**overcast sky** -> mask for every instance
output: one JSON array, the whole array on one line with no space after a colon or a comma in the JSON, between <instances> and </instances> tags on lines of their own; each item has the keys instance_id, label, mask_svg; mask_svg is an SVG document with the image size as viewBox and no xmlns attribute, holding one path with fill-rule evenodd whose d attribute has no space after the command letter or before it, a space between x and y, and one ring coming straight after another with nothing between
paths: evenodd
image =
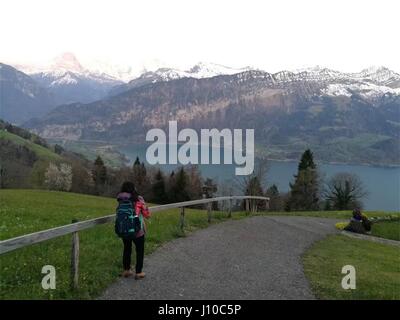
<instances>
[{"instance_id":1,"label":"overcast sky","mask_svg":"<svg viewBox=\"0 0 400 320\"><path fill-rule=\"evenodd\" d=\"M144 0L140 1L106 0L0 0L0 33L0 61L10 61L24 63L37 63L52 59L64 51L73 52L82 60L97 59L110 61L116 64L127 64L137 67L147 61L158 59L168 65L185 68L200 61L212 62L234 67L252 66L272 72L284 69L293 69L317 65L324 66L343 71L357 71L372 65L384 65L400 73L400 43L399 29L400 0L282 0L270 1L198 0Z\"/></svg>"}]
</instances>

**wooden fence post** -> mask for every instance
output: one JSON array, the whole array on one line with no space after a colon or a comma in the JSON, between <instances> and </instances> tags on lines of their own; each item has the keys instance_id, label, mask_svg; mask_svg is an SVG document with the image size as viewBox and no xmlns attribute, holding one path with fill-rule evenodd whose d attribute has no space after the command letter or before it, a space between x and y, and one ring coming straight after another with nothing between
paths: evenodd
<instances>
[{"instance_id":1,"label":"wooden fence post","mask_svg":"<svg viewBox=\"0 0 400 320\"><path fill-rule=\"evenodd\" d=\"M72 233L72 240L71 261L71 280L70 285L71 283L71 288L74 290L78 289L79 275L79 235L77 231ZM75 219L71 221L73 222L71 223L75 223L79 221Z\"/></svg>"},{"instance_id":2,"label":"wooden fence post","mask_svg":"<svg viewBox=\"0 0 400 320\"><path fill-rule=\"evenodd\" d=\"M245 202L245 208L246 216L249 212L249 207L250 203L249 205L249 199L246 199Z\"/></svg>"},{"instance_id":3,"label":"wooden fence post","mask_svg":"<svg viewBox=\"0 0 400 320\"><path fill-rule=\"evenodd\" d=\"M231 218L232 216L232 198L230 198L229 201L228 214L228 218ZM229 196L232 197L232 195Z\"/></svg>"},{"instance_id":4,"label":"wooden fence post","mask_svg":"<svg viewBox=\"0 0 400 320\"><path fill-rule=\"evenodd\" d=\"M184 231L184 221L185 211L185 207L181 207L180 223L180 228L183 233Z\"/></svg>"},{"instance_id":5,"label":"wooden fence post","mask_svg":"<svg viewBox=\"0 0 400 320\"><path fill-rule=\"evenodd\" d=\"M211 221L211 214L212 204L210 201L207 205L207 211L208 219L208 223L212 222Z\"/></svg>"}]
</instances>

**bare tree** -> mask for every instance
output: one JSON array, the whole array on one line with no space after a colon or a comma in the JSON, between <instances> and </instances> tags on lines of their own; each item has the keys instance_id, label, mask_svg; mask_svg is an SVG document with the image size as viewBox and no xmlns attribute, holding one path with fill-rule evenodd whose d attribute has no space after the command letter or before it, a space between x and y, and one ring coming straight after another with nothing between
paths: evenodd
<instances>
[{"instance_id":1,"label":"bare tree","mask_svg":"<svg viewBox=\"0 0 400 320\"><path fill-rule=\"evenodd\" d=\"M268 164L266 158L261 160L257 161L253 172L251 175L239 177L235 177L234 184L241 195L242 194L252 196L264 196L267 188L267 180ZM265 201L257 200L253 203L257 208L261 209L265 207ZM244 206L244 203L241 205Z\"/></svg>"},{"instance_id":2,"label":"bare tree","mask_svg":"<svg viewBox=\"0 0 400 320\"><path fill-rule=\"evenodd\" d=\"M362 182L359 177L355 174L343 172L336 174L331 178L327 182L324 189L323 194L325 198L329 203L332 208L338 210L347 210L352 209L358 207L362 207L362 199L368 195L364 188Z\"/></svg>"},{"instance_id":3,"label":"bare tree","mask_svg":"<svg viewBox=\"0 0 400 320\"><path fill-rule=\"evenodd\" d=\"M264 160L257 161L253 172L251 175L243 176L235 176L233 183L238 191L239 194L251 195L262 195L266 189L267 185L267 180L268 164L266 159L262 159ZM260 194L260 187L264 191Z\"/></svg>"}]
</instances>

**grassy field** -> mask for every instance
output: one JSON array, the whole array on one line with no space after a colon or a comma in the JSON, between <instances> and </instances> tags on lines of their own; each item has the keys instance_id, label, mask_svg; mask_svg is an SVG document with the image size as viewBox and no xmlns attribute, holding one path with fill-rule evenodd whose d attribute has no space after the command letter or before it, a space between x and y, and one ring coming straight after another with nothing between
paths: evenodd
<instances>
[{"instance_id":1,"label":"grassy field","mask_svg":"<svg viewBox=\"0 0 400 320\"><path fill-rule=\"evenodd\" d=\"M122 247L121 242L115 235L111 223L80 232L80 272L79 277L80 287L78 291L72 292L69 288L71 236L69 235L14 251L0 256L0 299L88 299L95 298L98 294L118 277L121 271L121 261ZM37 190L0 190L0 240L70 223L74 218L80 221L111 214L115 211L116 201L112 199L78 194ZM175 209L154 214L148 225L149 230L146 242L146 254L153 252L156 248L166 242L182 235L178 227L179 223L179 211ZM203 210L186 210L186 230L191 231L208 226L206 214ZM41 269L45 265L52 265L56 267L57 286L56 290L42 290L41 285L42 276ZM268 215L291 215L342 218L347 222L352 212L333 212L295 212L287 213L269 212ZM213 223L224 221L227 213L213 212ZM369 212L368 216L386 216L384 212ZM232 218L237 219L245 217L244 213L235 212ZM376 265L373 259L380 257L373 257L371 268ZM336 250L334 246L329 249Z\"/></svg>"},{"instance_id":2,"label":"grassy field","mask_svg":"<svg viewBox=\"0 0 400 320\"><path fill-rule=\"evenodd\" d=\"M374 236L380 237L388 239L400 241L400 220L396 220L392 221L386 221L377 223L372 225L371 234Z\"/></svg>"},{"instance_id":3,"label":"grassy field","mask_svg":"<svg viewBox=\"0 0 400 320\"><path fill-rule=\"evenodd\" d=\"M57 161L63 160L62 159L62 157L50 150L40 145L36 144L31 141L24 139L21 137L12 133L8 132L4 130L0 130L0 139L6 139L11 141L18 145L24 146L31 150L32 151L40 158L44 160Z\"/></svg>"},{"instance_id":4,"label":"grassy field","mask_svg":"<svg viewBox=\"0 0 400 320\"><path fill-rule=\"evenodd\" d=\"M334 235L316 243L310 248L303 257L303 261L305 273L311 284L313 290L317 297L323 299L400 299L400 251L399 247L361 240L349 238L342 235ZM342 279L345 275L341 273L342 267L346 265L351 265L355 267L356 271L356 290L344 290L341 286Z\"/></svg>"},{"instance_id":5,"label":"grassy field","mask_svg":"<svg viewBox=\"0 0 400 320\"><path fill-rule=\"evenodd\" d=\"M121 269L122 244L113 232L113 225L107 224L80 232L80 272L79 277L80 287L78 291L73 292L69 289L71 236L66 236L17 250L0 256L0 299L88 299L96 297L102 290L119 276ZM12 237L70 223L72 219L84 220L113 213L117 202L110 198L105 198L69 193L43 191L39 190L0 190L0 215L1 219L0 232L1 239L6 239ZM148 235L145 248L146 254L153 252L157 247L166 242L182 235L178 227L179 223L179 211L175 209L154 214L148 225ZM191 231L208 226L205 210L187 210L185 217L187 231ZM41 270L44 265L53 265L56 269L57 286L55 290L42 290L41 285L42 275ZM224 220L227 213L213 212L213 223ZM235 213L234 220L244 217L244 213Z\"/></svg>"},{"instance_id":6,"label":"grassy field","mask_svg":"<svg viewBox=\"0 0 400 320\"><path fill-rule=\"evenodd\" d=\"M359 240L335 234L315 244L306 253L303 258L303 262L305 273L310 282L316 297L323 299L400 299L400 248L368 241ZM371 235L396 240L400 240L400 220L387 221L373 224ZM265 215L281 215L336 218L348 222L352 215L351 211L317 211L313 212L269 212ZM341 286L341 281L344 276L341 272L342 267L349 264L356 268L356 290L344 290ZM389 213L378 211L363 212L369 217L399 217L399 212Z\"/></svg>"},{"instance_id":7,"label":"grassy field","mask_svg":"<svg viewBox=\"0 0 400 320\"><path fill-rule=\"evenodd\" d=\"M113 168L118 168L122 166L127 164L127 158L121 153L117 151L115 147L104 142L99 141L99 142L71 141L66 141L54 139L49 139L49 142L55 144L60 144L67 150L78 153L82 155L90 161L94 161L97 157L97 156L101 156L105 164Z\"/></svg>"}]
</instances>

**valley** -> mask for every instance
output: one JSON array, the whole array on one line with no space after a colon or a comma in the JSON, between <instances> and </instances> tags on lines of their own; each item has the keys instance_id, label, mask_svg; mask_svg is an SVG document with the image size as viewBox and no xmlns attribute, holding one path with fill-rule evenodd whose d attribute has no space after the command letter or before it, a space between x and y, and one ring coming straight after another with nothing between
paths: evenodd
<instances>
[{"instance_id":1,"label":"valley","mask_svg":"<svg viewBox=\"0 0 400 320\"><path fill-rule=\"evenodd\" d=\"M124 69L85 67L73 54L67 53L59 57L51 64L45 67L19 66L20 70L3 64L0 73L3 86L1 117L17 123L51 142L85 155L90 161L100 154L109 166L116 167L126 164L129 160L123 146L143 145L147 131L155 128L166 129L170 120L178 121L179 129L190 128L199 133L201 129L254 129L256 156L280 161L296 161L305 149L312 148L317 161L323 163L365 165L390 167L400 165L400 74L383 67L367 68L358 73L345 73L321 67L272 73L250 68L230 68L215 64L199 63L186 71L164 67L139 73ZM89 80L93 82L90 91L87 87Z\"/></svg>"}]
</instances>

